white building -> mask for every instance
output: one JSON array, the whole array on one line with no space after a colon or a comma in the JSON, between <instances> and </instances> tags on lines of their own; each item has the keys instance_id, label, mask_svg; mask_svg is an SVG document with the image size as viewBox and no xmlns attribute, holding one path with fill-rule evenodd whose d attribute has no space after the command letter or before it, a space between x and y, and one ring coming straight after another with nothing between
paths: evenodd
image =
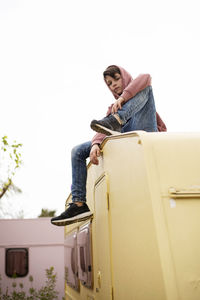
<instances>
[{"instance_id":1,"label":"white building","mask_svg":"<svg viewBox=\"0 0 200 300\"><path fill-rule=\"evenodd\" d=\"M45 285L46 275L45 270L53 266L54 267L54 271L57 275L56 289L59 293L59 300L64 296L64 286L65 282L64 275L64 228L62 227L53 226L50 222L50 218L38 218L36 219L4 219L0 220L0 266L1 284L2 292L5 293L6 289L13 291L12 284L15 281L18 287L20 283L23 283L24 291L28 292L29 288L32 287L38 290L40 288ZM29 279L30 275L34 278L32 284ZM17 278L13 280L13 273L16 273Z\"/></svg>"}]
</instances>

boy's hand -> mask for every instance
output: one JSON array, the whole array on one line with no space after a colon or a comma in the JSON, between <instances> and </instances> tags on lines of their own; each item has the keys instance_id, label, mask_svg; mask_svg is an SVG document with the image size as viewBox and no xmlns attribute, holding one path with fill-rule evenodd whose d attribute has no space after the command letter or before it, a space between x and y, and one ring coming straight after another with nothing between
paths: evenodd
<instances>
[{"instance_id":1,"label":"boy's hand","mask_svg":"<svg viewBox=\"0 0 200 300\"><path fill-rule=\"evenodd\" d=\"M92 164L98 165L99 163L98 158L100 155L100 149L98 145L96 144L94 144L91 149L90 154L90 160Z\"/></svg>"},{"instance_id":2,"label":"boy's hand","mask_svg":"<svg viewBox=\"0 0 200 300\"><path fill-rule=\"evenodd\" d=\"M115 102L112 107L111 113L113 113L111 114L117 113L118 109L121 109L123 104L124 104L124 98L120 97L115 101Z\"/></svg>"}]
</instances>

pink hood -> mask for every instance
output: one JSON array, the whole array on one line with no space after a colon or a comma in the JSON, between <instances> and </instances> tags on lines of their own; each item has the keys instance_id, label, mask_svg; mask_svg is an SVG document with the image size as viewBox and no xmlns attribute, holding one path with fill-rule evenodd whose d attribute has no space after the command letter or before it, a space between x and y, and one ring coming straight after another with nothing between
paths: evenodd
<instances>
[{"instance_id":1,"label":"pink hood","mask_svg":"<svg viewBox=\"0 0 200 300\"><path fill-rule=\"evenodd\" d=\"M122 80L122 84L123 92L120 96L123 97L126 102L133 97L139 92L141 91L148 86L152 85L151 84L151 76L148 74L143 74L139 75L136 79L133 79L131 75L124 69L122 67L116 66L120 69ZM116 100L117 99L119 98L119 95L114 92L113 92L110 90L112 93ZM109 86L107 87L110 89Z\"/></svg>"}]
</instances>

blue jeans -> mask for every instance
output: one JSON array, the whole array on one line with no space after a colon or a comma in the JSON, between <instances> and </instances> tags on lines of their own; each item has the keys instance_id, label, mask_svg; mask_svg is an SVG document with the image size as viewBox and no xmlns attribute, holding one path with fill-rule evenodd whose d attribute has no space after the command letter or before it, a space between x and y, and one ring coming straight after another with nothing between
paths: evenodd
<instances>
[{"instance_id":1,"label":"blue jeans","mask_svg":"<svg viewBox=\"0 0 200 300\"><path fill-rule=\"evenodd\" d=\"M142 130L146 131L151 132L157 131L156 112L153 94L151 85L137 94L131 99L122 106L122 109L118 110L118 114L123 124L122 128L122 132L126 132L138 130ZM72 162L72 186L71 190L72 194L72 202L86 202L86 191L87 169L86 160L89 156L91 148L91 141L73 147L71 156Z\"/></svg>"}]
</instances>

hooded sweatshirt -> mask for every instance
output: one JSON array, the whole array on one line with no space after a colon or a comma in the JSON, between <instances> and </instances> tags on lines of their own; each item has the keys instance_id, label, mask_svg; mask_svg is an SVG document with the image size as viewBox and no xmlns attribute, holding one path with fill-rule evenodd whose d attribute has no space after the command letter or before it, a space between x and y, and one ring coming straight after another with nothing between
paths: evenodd
<instances>
[{"instance_id":1,"label":"hooded sweatshirt","mask_svg":"<svg viewBox=\"0 0 200 300\"><path fill-rule=\"evenodd\" d=\"M148 74L142 74L137 77L137 78L133 79L129 73L124 69L121 67L117 67L120 69L122 80L122 85L123 91L121 95L120 96L114 92L111 91L116 100L120 97L122 97L125 101L126 102L131 99L138 93L144 89L149 86L151 86L151 76ZM158 113L156 113L157 125L158 131L167 131L166 125L164 123ZM98 133L93 137L92 141L92 145L97 144L101 144L101 143L106 136L106 135L99 133ZM106 115L107 116L112 113L111 112L113 104L111 104L108 108ZM109 86L108 87L110 90Z\"/></svg>"}]
</instances>

